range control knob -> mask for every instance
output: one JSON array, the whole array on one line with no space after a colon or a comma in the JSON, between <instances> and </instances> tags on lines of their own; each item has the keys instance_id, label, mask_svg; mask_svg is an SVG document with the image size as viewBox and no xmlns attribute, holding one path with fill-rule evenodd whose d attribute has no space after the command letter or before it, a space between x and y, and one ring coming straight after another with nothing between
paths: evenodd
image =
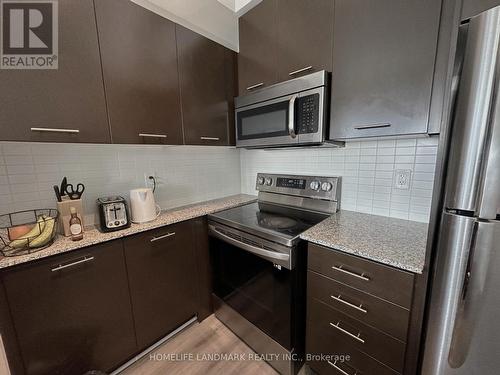
<instances>
[{"instance_id":1,"label":"range control knob","mask_svg":"<svg viewBox=\"0 0 500 375\"><path fill-rule=\"evenodd\" d=\"M264 178L265 177L258 177L257 181L258 185L263 185L265 181Z\"/></svg>"},{"instance_id":2,"label":"range control knob","mask_svg":"<svg viewBox=\"0 0 500 375\"><path fill-rule=\"evenodd\" d=\"M323 182L321 186L321 188L322 190L327 192L331 190L332 190L332 184L329 182Z\"/></svg>"},{"instance_id":3,"label":"range control knob","mask_svg":"<svg viewBox=\"0 0 500 375\"><path fill-rule=\"evenodd\" d=\"M318 191L320 189L321 185L319 181L315 180L312 180L310 184L310 188L315 191Z\"/></svg>"},{"instance_id":4,"label":"range control knob","mask_svg":"<svg viewBox=\"0 0 500 375\"><path fill-rule=\"evenodd\" d=\"M268 177L266 178L265 179L265 185L270 186L271 186L273 181L272 178Z\"/></svg>"}]
</instances>

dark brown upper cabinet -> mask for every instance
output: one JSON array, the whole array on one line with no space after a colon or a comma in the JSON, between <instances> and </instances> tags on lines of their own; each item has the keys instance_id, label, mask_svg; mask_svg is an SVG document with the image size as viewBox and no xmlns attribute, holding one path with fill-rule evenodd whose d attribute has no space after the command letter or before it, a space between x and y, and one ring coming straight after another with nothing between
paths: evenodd
<instances>
[{"instance_id":1,"label":"dark brown upper cabinet","mask_svg":"<svg viewBox=\"0 0 500 375\"><path fill-rule=\"evenodd\" d=\"M230 119L235 114L230 105L236 94L234 90L234 66L231 56L234 52L228 50L224 47L182 26L176 25L179 73L182 108L182 113L185 144L194 145L230 145L229 135ZM233 90L226 89L232 85Z\"/></svg>"},{"instance_id":2,"label":"dark brown upper cabinet","mask_svg":"<svg viewBox=\"0 0 500 375\"><path fill-rule=\"evenodd\" d=\"M47 258L33 263L29 263L3 271L2 276L17 337L26 375L61 374L83 374L91 370L110 371L131 357L137 350L124 254L122 241L114 241L89 248Z\"/></svg>"},{"instance_id":3,"label":"dark brown upper cabinet","mask_svg":"<svg viewBox=\"0 0 500 375\"><path fill-rule=\"evenodd\" d=\"M96 13L109 118L113 143L137 143L182 144L182 131L175 31L174 23L129 1L117 0L96 0Z\"/></svg>"},{"instance_id":4,"label":"dark brown upper cabinet","mask_svg":"<svg viewBox=\"0 0 500 375\"><path fill-rule=\"evenodd\" d=\"M187 221L140 234L124 239L125 255L128 272L131 298L138 345L140 349L144 349L173 330L196 314L198 306L196 262L194 258L195 244L191 222Z\"/></svg>"},{"instance_id":5,"label":"dark brown upper cabinet","mask_svg":"<svg viewBox=\"0 0 500 375\"><path fill-rule=\"evenodd\" d=\"M278 81L283 81L316 71L323 70L331 71L332 65L333 32L334 0L277 0L277 11L278 41L277 45L278 57Z\"/></svg>"},{"instance_id":6,"label":"dark brown upper cabinet","mask_svg":"<svg viewBox=\"0 0 500 375\"><path fill-rule=\"evenodd\" d=\"M1 89L0 94L0 140L19 141L72 142L109 143L110 138L107 120L93 2L89 0L67 0L58 2L59 42L58 70L0 70Z\"/></svg>"},{"instance_id":7,"label":"dark brown upper cabinet","mask_svg":"<svg viewBox=\"0 0 500 375\"><path fill-rule=\"evenodd\" d=\"M330 121L330 139L343 139L427 133L440 15L441 1L431 0L336 0L335 4L331 114Z\"/></svg>"},{"instance_id":8,"label":"dark brown upper cabinet","mask_svg":"<svg viewBox=\"0 0 500 375\"><path fill-rule=\"evenodd\" d=\"M265 0L242 16L239 20L239 44L240 50L238 56L238 71L239 93L241 95L258 88L274 84L278 79L278 73L276 68L278 56L277 53L277 0Z\"/></svg>"}]
</instances>

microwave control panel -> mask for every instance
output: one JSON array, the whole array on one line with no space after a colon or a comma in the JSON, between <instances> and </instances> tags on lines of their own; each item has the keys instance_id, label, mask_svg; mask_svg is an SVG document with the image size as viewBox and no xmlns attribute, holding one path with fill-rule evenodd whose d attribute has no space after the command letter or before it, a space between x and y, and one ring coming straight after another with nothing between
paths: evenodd
<instances>
[{"instance_id":1,"label":"microwave control panel","mask_svg":"<svg viewBox=\"0 0 500 375\"><path fill-rule=\"evenodd\" d=\"M318 132L319 124L319 104L320 94L313 94L298 98L298 122L297 127L299 135L300 134L314 133Z\"/></svg>"}]
</instances>

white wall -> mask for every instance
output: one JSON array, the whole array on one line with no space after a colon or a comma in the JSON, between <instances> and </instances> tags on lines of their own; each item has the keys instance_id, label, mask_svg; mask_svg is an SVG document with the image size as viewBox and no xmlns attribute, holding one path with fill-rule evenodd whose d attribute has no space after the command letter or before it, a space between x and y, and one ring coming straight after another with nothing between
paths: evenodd
<instances>
[{"instance_id":1,"label":"white wall","mask_svg":"<svg viewBox=\"0 0 500 375\"><path fill-rule=\"evenodd\" d=\"M242 192L255 194L255 179L258 172L343 176L341 205L343 209L424 222L429 221L438 137L427 138L395 140L378 140L362 142L347 142L345 148L318 148L263 150L241 150L241 172ZM410 190L398 190L394 188L394 171L398 169L410 169L412 174Z\"/></svg>"},{"instance_id":2,"label":"white wall","mask_svg":"<svg viewBox=\"0 0 500 375\"><path fill-rule=\"evenodd\" d=\"M70 183L85 183L84 204L87 224L93 223L96 210L95 200L100 197L118 194L127 197L130 189L146 186L144 175L156 174L159 178L156 194L157 201L164 209L240 193L240 169L239 150L227 147L180 146L100 145L0 142L0 214L27 209L55 207L56 203L53 185L60 183L63 176L67 176Z\"/></svg>"},{"instance_id":3,"label":"white wall","mask_svg":"<svg viewBox=\"0 0 500 375\"><path fill-rule=\"evenodd\" d=\"M186 27L237 52L239 47L238 24L238 17L236 13L221 3L217 0L130 0L162 16Z\"/></svg>"}]
</instances>

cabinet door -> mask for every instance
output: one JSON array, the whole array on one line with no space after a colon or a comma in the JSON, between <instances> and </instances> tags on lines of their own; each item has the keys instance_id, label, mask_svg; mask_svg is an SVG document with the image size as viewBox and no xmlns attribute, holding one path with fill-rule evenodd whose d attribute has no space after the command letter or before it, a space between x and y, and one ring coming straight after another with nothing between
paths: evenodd
<instances>
[{"instance_id":1,"label":"cabinet door","mask_svg":"<svg viewBox=\"0 0 500 375\"><path fill-rule=\"evenodd\" d=\"M273 84L277 82L277 51L276 47L277 33L277 16L276 12L277 4L277 0L263 0L261 3L242 16L239 20L239 45L240 49L238 57L239 95L241 95L255 89Z\"/></svg>"},{"instance_id":2,"label":"cabinet door","mask_svg":"<svg viewBox=\"0 0 500 375\"><path fill-rule=\"evenodd\" d=\"M278 77L279 81L283 81L316 71L323 70L331 71L332 65L333 31L334 0L278 0L278 6Z\"/></svg>"},{"instance_id":3,"label":"cabinet door","mask_svg":"<svg viewBox=\"0 0 500 375\"><path fill-rule=\"evenodd\" d=\"M96 12L104 78L112 138L114 143L141 143L182 144L182 135L175 32L175 24L168 20L129 1L117 0L95 0Z\"/></svg>"},{"instance_id":4,"label":"cabinet door","mask_svg":"<svg viewBox=\"0 0 500 375\"><path fill-rule=\"evenodd\" d=\"M182 110L185 144L196 145L228 145L229 108L226 93L226 69L232 69L232 65L226 64L225 58L226 48L196 33L176 24L176 31L179 61L179 74L181 93Z\"/></svg>"},{"instance_id":5,"label":"cabinet door","mask_svg":"<svg viewBox=\"0 0 500 375\"><path fill-rule=\"evenodd\" d=\"M144 349L182 324L196 314L197 306L196 284L193 235L190 222L185 222L148 232L125 239L125 252L138 345L140 349Z\"/></svg>"},{"instance_id":6,"label":"cabinet door","mask_svg":"<svg viewBox=\"0 0 500 375\"><path fill-rule=\"evenodd\" d=\"M58 70L0 70L1 89L0 94L0 140L17 141L72 142L109 143L110 139L107 119L94 11L92 0L67 0L58 2L59 42ZM44 128L46 131L36 131L31 128ZM67 129L73 132L60 132Z\"/></svg>"},{"instance_id":7,"label":"cabinet door","mask_svg":"<svg viewBox=\"0 0 500 375\"><path fill-rule=\"evenodd\" d=\"M441 1L433 0L335 0L334 39L330 139L341 139L427 133L432 81L436 51Z\"/></svg>"},{"instance_id":8,"label":"cabinet door","mask_svg":"<svg viewBox=\"0 0 500 375\"><path fill-rule=\"evenodd\" d=\"M112 242L54 257L8 271L4 275L4 282L25 368L27 374L82 374L90 370L108 371L127 359L136 352L136 346L128 285L121 240Z\"/></svg>"}]
</instances>

